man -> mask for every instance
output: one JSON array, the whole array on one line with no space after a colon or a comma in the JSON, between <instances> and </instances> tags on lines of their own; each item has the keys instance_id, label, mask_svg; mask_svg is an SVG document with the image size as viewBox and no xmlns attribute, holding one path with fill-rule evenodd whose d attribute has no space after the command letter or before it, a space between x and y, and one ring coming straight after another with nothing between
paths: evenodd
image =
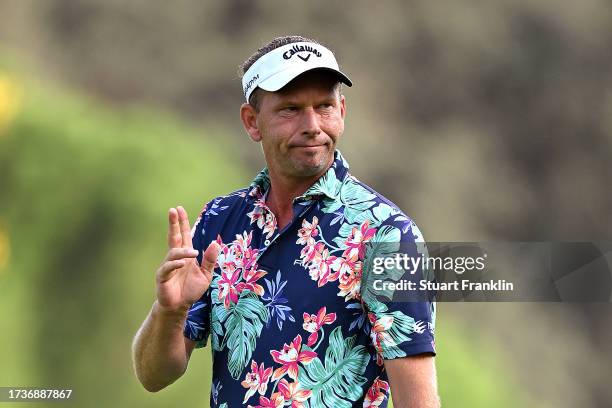
<instances>
[{"instance_id":1,"label":"man","mask_svg":"<svg viewBox=\"0 0 612 408\"><path fill-rule=\"evenodd\" d=\"M346 107L340 84L353 85L340 70L332 52L317 42L300 36L279 37L257 51L243 66L243 88L245 99L239 114L250 139L261 144L267 165L249 187L208 202L191 230L185 210L181 207L169 210L168 255L156 273L157 299L133 342L136 375L148 391L158 391L184 374L193 348L204 346L210 336L213 353L213 381L210 404L215 407L357 407L385 407L392 391L395 407L439 407L435 377L433 331L435 308L428 302L380 302L365 281L373 261L372 242L417 242L423 239L416 225L393 204L349 174L347 163L335 146L343 132Z\"/></svg>"}]
</instances>

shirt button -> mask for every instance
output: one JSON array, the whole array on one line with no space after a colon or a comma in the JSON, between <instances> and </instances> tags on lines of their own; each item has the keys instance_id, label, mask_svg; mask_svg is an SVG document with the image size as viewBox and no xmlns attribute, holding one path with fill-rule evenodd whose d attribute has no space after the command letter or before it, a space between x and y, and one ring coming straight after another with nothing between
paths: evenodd
<instances>
[{"instance_id":1,"label":"shirt button","mask_svg":"<svg viewBox=\"0 0 612 408\"><path fill-rule=\"evenodd\" d=\"M264 244L267 246L270 245L270 240L265 240Z\"/></svg>"}]
</instances>

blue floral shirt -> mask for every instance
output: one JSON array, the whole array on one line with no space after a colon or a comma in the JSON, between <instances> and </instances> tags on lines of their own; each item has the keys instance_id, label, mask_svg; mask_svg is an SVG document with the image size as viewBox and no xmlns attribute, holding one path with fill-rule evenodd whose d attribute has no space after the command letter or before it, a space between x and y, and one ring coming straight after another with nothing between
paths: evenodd
<instances>
[{"instance_id":1,"label":"blue floral shirt","mask_svg":"<svg viewBox=\"0 0 612 408\"><path fill-rule=\"evenodd\" d=\"M424 353L435 354L434 334L435 302L382 302L365 282L371 271L376 242L414 243L424 241L417 226L392 203L351 175L345 160L337 150L332 167L301 196L293 201L293 220L279 231L275 217L265 204L265 196L270 184L267 168L263 170L249 187L215 199L208 203L200 214L192 231L194 248L201 252L215 239L222 245L211 286L198 302L191 306L183 334L202 348L210 337L213 362L213 381L210 403L212 407L370 407L387 407L390 388L383 360Z\"/></svg>"}]
</instances>

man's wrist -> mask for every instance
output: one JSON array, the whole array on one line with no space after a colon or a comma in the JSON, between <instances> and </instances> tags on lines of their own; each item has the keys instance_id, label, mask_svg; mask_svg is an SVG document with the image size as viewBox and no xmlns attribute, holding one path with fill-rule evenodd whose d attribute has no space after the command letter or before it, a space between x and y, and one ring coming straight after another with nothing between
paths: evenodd
<instances>
[{"instance_id":1,"label":"man's wrist","mask_svg":"<svg viewBox=\"0 0 612 408\"><path fill-rule=\"evenodd\" d=\"M180 321L184 321L187 317L190 307L187 305L180 307L176 309L170 309L165 307L160 304L158 300L155 300L154 305L153 303L152 313L162 318L167 319Z\"/></svg>"}]
</instances>

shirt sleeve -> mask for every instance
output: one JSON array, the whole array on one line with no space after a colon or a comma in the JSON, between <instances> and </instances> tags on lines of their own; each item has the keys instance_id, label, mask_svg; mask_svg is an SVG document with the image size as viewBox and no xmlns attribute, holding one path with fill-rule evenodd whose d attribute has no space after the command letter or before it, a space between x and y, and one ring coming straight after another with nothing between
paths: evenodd
<instances>
[{"instance_id":1,"label":"shirt sleeve","mask_svg":"<svg viewBox=\"0 0 612 408\"><path fill-rule=\"evenodd\" d=\"M399 283L413 282L418 288L418 281L422 279L431 279L430 272L420 267L412 268L409 260L427 257L427 252L422 234L414 222L403 214L392 216L378 228L366 251L363 276L365 285L361 287L362 300L370 328L370 339L377 352L379 362L383 359L392 359L425 353L436 355L434 338L436 310L435 302L422 292L407 293L407 288L382 290L382 282Z\"/></svg>"},{"instance_id":2,"label":"shirt sleeve","mask_svg":"<svg viewBox=\"0 0 612 408\"><path fill-rule=\"evenodd\" d=\"M184 336L196 342L196 348L201 348L206 345L210 332L211 290L210 287L197 302L191 306L184 326ZM192 247L200 252L197 257L197 261L201 266L204 249L204 237L206 216L206 211L209 204L207 204L201 212L197 219L191 232L192 236Z\"/></svg>"}]
</instances>

